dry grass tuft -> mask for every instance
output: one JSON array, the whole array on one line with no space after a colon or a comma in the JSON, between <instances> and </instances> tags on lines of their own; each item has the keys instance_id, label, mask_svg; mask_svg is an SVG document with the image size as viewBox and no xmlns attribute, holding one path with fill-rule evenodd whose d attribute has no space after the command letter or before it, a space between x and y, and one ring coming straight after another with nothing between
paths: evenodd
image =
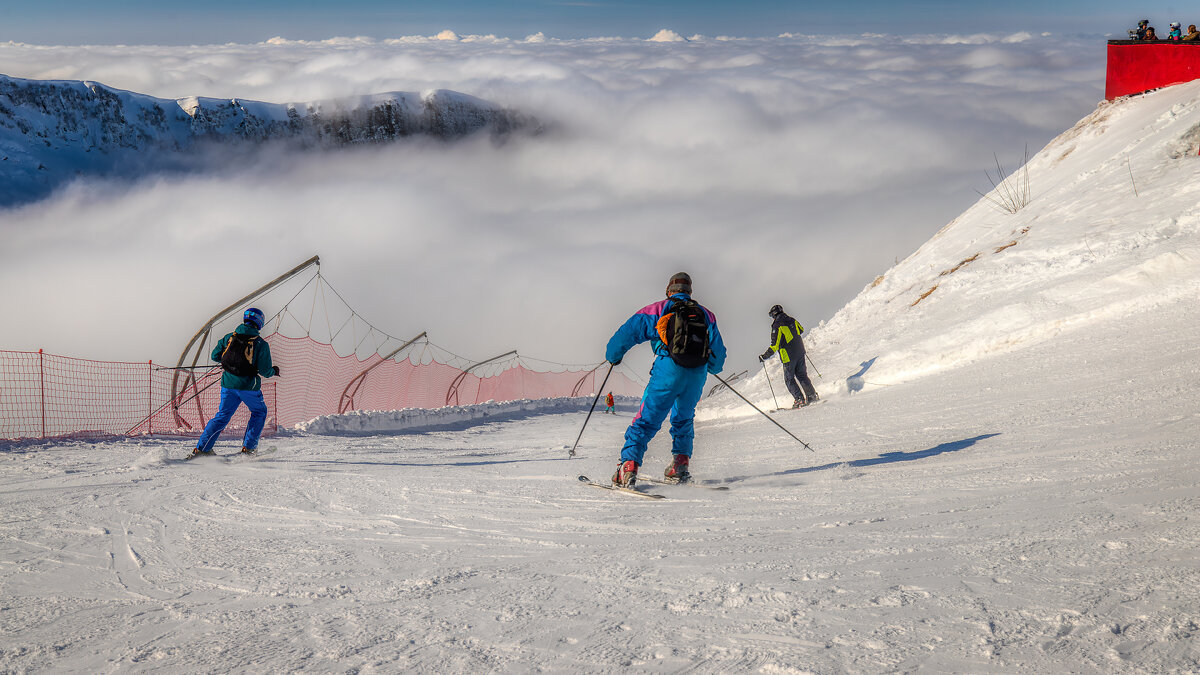
<instances>
[{"instance_id":1,"label":"dry grass tuft","mask_svg":"<svg viewBox=\"0 0 1200 675\"><path fill-rule=\"evenodd\" d=\"M939 286L935 284L914 301L910 306L911 307L915 306L934 292Z\"/></svg>"},{"instance_id":2,"label":"dry grass tuft","mask_svg":"<svg viewBox=\"0 0 1200 675\"><path fill-rule=\"evenodd\" d=\"M963 260L952 268L942 271L938 276L946 276L955 272L964 266L976 260L981 254L977 253L969 258Z\"/></svg>"}]
</instances>

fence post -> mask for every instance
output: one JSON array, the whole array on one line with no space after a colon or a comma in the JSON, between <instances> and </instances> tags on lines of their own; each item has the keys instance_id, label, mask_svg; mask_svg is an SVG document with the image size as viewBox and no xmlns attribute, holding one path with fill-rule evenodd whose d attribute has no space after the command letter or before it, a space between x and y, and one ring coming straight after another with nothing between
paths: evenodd
<instances>
[{"instance_id":1,"label":"fence post","mask_svg":"<svg viewBox=\"0 0 1200 675\"><path fill-rule=\"evenodd\" d=\"M40 392L41 431L41 438L45 440L46 434L46 422L45 399L44 363L43 349L39 349L39 370Z\"/></svg>"},{"instance_id":2,"label":"fence post","mask_svg":"<svg viewBox=\"0 0 1200 675\"><path fill-rule=\"evenodd\" d=\"M148 362L148 380L147 403L148 414L147 421L147 435L152 435L152 425L154 412L153 407L153 363L151 358Z\"/></svg>"}]
</instances>

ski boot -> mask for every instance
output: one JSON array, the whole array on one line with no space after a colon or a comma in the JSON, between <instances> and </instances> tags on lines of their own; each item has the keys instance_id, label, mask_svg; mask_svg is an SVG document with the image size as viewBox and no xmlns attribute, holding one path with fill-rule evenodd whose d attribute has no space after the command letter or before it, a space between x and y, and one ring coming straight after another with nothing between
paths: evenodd
<instances>
[{"instance_id":1,"label":"ski boot","mask_svg":"<svg viewBox=\"0 0 1200 675\"><path fill-rule=\"evenodd\" d=\"M803 407L807 405L807 401L802 398L796 398L792 406L792 409L795 409Z\"/></svg>"},{"instance_id":2,"label":"ski boot","mask_svg":"<svg viewBox=\"0 0 1200 675\"><path fill-rule=\"evenodd\" d=\"M211 456L215 456L215 451L211 450L204 451L198 447L193 449L189 459L200 457Z\"/></svg>"},{"instance_id":3,"label":"ski boot","mask_svg":"<svg viewBox=\"0 0 1200 675\"><path fill-rule=\"evenodd\" d=\"M632 460L627 460L618 465L618 468L612 479L613 484L620 487L633 488L636 483L639 464Z\"/></svg>"},{"instance_id":4,"label":"ski boot","mask_svg":"<svg viewBox=\"0 0 1200 675\"><path fill-rule=\"evenodd\" d=\"M248 454L252 454L256 453L257 449L256 448L252 449L253 448L242 447L241 452L241 453Z\"/></svg>"},{"instance_id":5,"label":"ski boot","mask_svg":"<svg viewBox=\"0 0 1200 675\"><path fill-rule=\"evenodd\" d=\"M690 481L691 477L689 469L689 457L681 454L675 454L673 463L667 467L664 473L664 477L668 482L685 483Z\"/></svg>"}]
</instances>

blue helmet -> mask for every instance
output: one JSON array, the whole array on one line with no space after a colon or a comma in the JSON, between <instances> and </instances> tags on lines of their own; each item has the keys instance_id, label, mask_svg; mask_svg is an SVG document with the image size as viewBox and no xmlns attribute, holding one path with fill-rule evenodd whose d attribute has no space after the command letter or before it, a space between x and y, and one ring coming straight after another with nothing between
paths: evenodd
<instances>
[{"instance_id":1,"label":"blue helmet","mask_svg":"<svg viewBox=\"0 0 1200 675\"><path fill-rule=\"evenodd\" d=\"M265 316L263 312L256 308L252 307L245 310L243 317L243 322L251 325L256 329L261 330L265 322Z\"/></svg>"}]
</instances>

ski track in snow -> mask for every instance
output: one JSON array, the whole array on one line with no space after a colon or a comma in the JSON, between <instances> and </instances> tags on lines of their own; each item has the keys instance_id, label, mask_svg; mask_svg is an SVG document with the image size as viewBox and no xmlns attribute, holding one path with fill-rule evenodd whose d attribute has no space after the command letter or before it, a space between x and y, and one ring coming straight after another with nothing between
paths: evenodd
<instances>
[{"instance_id":1,"label":"ski track in snow","mask_svg":"<svg viewBox=\"0 0 1200 675\"><path fill-rule=\"evenodd\" d=\"M814 447L810 453L727 392L706 400L698 418L694 475L729 492L650 485L670 498L654 502L580 486L576 475L611 476L631 403L617 416L593 415L575 460L566 456L587 411L518 406L499 419L460 410L448 428L393 428L438 418L383 413L331 420L269 441L278 451L246 461L174 461L190 452L190 442L154 439L12 445L0 453L0 670L11 672L481 672L761 672L1179 673L1200 671L1200 471L1196 456L1200 235L1194 141L1200 124L1200 82L1102 106L1030 160L1035 199L1017 215L999 214L980 202L807 337L810 351L822 366L821 404L772 416ZM775 406L762 373L735 384L764 408ZM644 472L662 472L670 455L665 431L651 445Z\"/></svg>"},{"instance_id":2,"label":"ski track in snow","mask_svg":"<svg viewBox=\"0 0 1200 675\"><path fill-rule=\"evenodd\" d=\"M576 486L574 475L609 476L627 416L593 416L577 459L569 460L561 442L574 437L586 411L539 415L462 430L351 438L292 435L272 440L279 451L245 463L166 461L187 454L187 442L75 443L0 453L5 520L1 667L7 670L127 671L160 670L528 671L877 672L881 670L1159 672L1196 669L1200 594L1193 406L1179 408L1180 389L1196 375L1194 333L1163 314L1140 317L1158 337L1159 352L1140 364L1149 387L1129 388L1122 373L1088 366L1122 358L1120 342L1084 333L908 386L852 396L828 395L825 404L776 416L819 451L806 452L764 420L700 424L697 477L731 485L729 493L656 485L668 501L638 500ZM647 454L647 472L665 469L670 446L660 435Z\"/></svg>"}]
</instances>

